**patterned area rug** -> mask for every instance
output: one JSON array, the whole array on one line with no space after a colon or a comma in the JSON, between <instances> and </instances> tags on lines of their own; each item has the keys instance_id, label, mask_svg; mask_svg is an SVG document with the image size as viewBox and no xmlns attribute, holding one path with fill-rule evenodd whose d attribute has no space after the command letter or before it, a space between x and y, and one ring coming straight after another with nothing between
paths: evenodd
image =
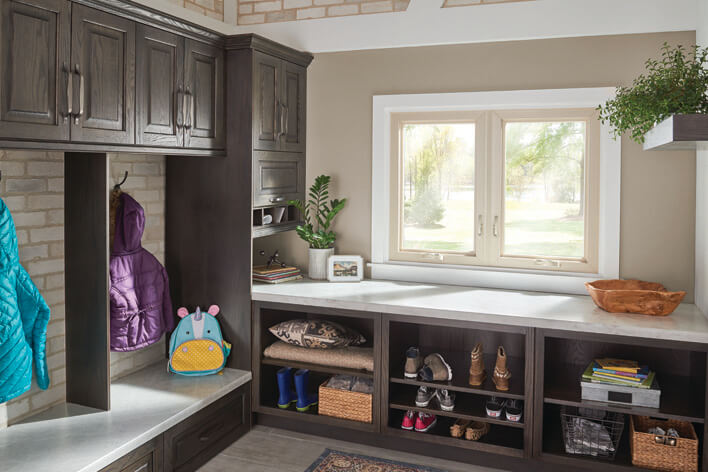
<instances>
[{"instance_id":1,"label":"patterned area rug","mask_svg":"<svg viewBox=\"0 0 708 472\"><path fill-rule=\"evenodd\" d=\"M325 449L324 453L304 472L446 472L439 469L432 468L360 455Z\"/></svg>"}]
</instances>

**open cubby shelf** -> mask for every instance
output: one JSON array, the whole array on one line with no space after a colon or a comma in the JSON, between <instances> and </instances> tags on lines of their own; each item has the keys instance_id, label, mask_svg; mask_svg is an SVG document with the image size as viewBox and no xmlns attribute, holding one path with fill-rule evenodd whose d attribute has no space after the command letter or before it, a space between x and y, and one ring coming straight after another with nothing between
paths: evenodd
<instances>
[{"instance_id":1,"label":"open cubby shelf","mask_svg":"<svg viewBox=\"0 0 708 472\"><path fill-rule=\"evenodd\" d=\"M276 205L275 206L256 208L252 209L252 236L256 238L294 229L297 225L301 223L298 210L294 205ZM271 223L264 223L266 215L272 219Z\"/></svg>"},{"instance_id":2,"label":"open cubby shelf","mask_svg":"<svg viewBox=\"0 0 708 472\"><path fill-rule=\"evenodd\" d=\"M470 441L463 438L455 438L450 435L450 428L455 422L454 418L439 417L435 426L427 432L420 432L404 430L400 427L405 411L392 411L389 424L385 429L386 434L407 439L461 448L519 457L523 457L523 431L518 429L509 430L492 424L488 433L478 441Z\"/></svg>"},{"instance_id":3,"label":"open cubby shelf","mask_svg":"<svg viewBox=\"0 0 708 472\"><path fill-rule=\"evenodd\" d=\"M544 401L550 404L586 407L629 414L649 416L666 419L675 419L698 423L704 423L703 393L689 378L677 376L662 375L660 379L661 392L661 407L657 409L601 402L585 401L581 399L581 388L579 382L571 382L563 381L558 377L548 377L546 384ZM568 375L578 379L587 366L566 366L564 370L575 375Z\"/></svg>"},{"instance_id":4,"label":"open cubby shelf","mask_svg":"<svg viewBox=\"0 0 708 472\"><path fill-rule=\"evenodd\" d=\"M263 302L256 302L253 311L254 410L266 425L288 418L292 428L347 440L361 441L388 447L510 470L539 470L554 472L573 470L631 471L644 470L632 465L628 425L630 414L692 422L698 436L700 453L698 471L708 472L705 450L707 345L535 328L503 326L495 324ZM277 323L295 318L328 319L361 332L374 352L374 371L369 373L332 367L262 358L263 349L276 340L267 328ZM314 412L298 413L294 409L282 410L275 405L277 394L276 371L284 365L310 370L312 392L329 376L335 374L360 375L374 380L373 422L369 424L321 416ZM581 400L580 377L589 363L597 357L614 357L639 360L655 371L662 394L661 408L653 409ZM614 460L567 454L563 443L560 414L562 406L583 407L625 414L625 427ZM403 376L407 349L412 346L418 347L422 357L439 352L454 371L450 382L428 382ZM491 397L523 401L523 417L520 423L486 417L485 402ZM442 411L436 399L424 408L415 406L416 393L420 386L453 391L456 397L453 411ZM490 432L478 442L450 437L449 428L458 419L486 422L490 425ZM512 377L509 392L497 391L491 379L499 345L505 348ZM437 426L425 433L401 430L401 422L407 410L437 415ZM470 352L477 343L482 343L487 379L476 388L468 384Z\"/></svg>"},{"instance_id":5,"label":"open cubby shelf","mask_svg":"<svg viewBox=\"0 0 708 472\"><path fill-rule=\"evenodd\" d=\"M296 369L307 369L314 372L324 373L336 375L348 375L369 378L373 378L373 372L329 366L326 366L318 364L298 362L287 360L262 357L261 364L282 367L290 367Z\"/></svg>"},{"instance_id":6,"label":"open cubby shelf","mask_svg":"<svg viewBox=\"0 0 708 472\"><path fill-rule=\"evenodd\" d=\"M411 410L447 417L479 421L516 428L524 429L523 417L521 422L512 422L505 419L497 419L487 417L484 403L488 399L482 396L464 394L456 395L455 402L455 407L453 411L444 411L440 409L436 399L432 399L428 407L419 407L415 405L416 389L408 388L410 389L398 389L390 394L390 408L404 411Z\"/></svg>"},{"instance_id":7,"label":"open cubby shelf","mask_svg":"<svg viewBox=\"0 0 708 472\"><path fill-rule=\"evenodd\" d=\"M609 470L618 469L626 469L631 468L635 470L643 470L632 466L631 461L631 453L629 441L629 430L628 417L625 417L625 425L614 460L602 458L587 456L566 453L563 439L560 412L560 406L556 405L551 405L544 408L544 421L543 452L544 458L551 461L574 466L579 468L584 465L590 467L596 465L601 465L603 469Z\"/></svg>"},{"instance_id":8,"label":"open cubby shelf","mask_svg":"<svg viewBox=\"0 0 708 472\"><path fill-rule=\"evenodd\" d=\"M524 399L524 386L523 382L524 358L508 357L508 366L512 374L509 391L504 392L497 390L492 380L492 375L496 358L488 355L485 359L485 365L487 376L482 385L477 387L469 385L468 373L470 362L470 352L460 352L438 351L453 369L453 379L448 382L428 382L418 379L404 378L404 363L399 363L391 368L390 382L399 384L430 387L435 388L444 388L457 392L477 394L514 399Z\"/></svg>"}]
</instances>

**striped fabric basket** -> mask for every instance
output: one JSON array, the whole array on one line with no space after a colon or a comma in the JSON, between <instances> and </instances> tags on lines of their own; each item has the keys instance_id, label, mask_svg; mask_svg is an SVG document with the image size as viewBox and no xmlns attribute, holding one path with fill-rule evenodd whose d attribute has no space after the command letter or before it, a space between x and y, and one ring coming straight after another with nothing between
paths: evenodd
<instances>
[{"instance_id":1,"label":"striped fabric basket","mask_svg":"<svg viewBox=\"0 0 708 472\"><path fill-rule=\"evenodd\" d=\"M365 423L372 423L373 406L373 395L364 393L341 390L327 387L327 380L319 386L319 398L318 411L320 415L335 417Z\"/></svg>"}]
</instances>

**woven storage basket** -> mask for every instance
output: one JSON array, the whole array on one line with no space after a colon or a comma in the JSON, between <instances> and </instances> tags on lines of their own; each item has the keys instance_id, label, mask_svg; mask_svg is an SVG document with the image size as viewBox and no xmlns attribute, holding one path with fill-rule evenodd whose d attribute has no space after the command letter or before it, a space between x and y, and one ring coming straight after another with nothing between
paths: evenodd
<instances>
[{"instance_id":1,"label":"woven storage basket","mask_svg":"<svg viewBox=\"0 0 708 472\"><path fill-rule=\"evenodd\" d=\"M637 466L655 470L673 472L698 472L698 440L693 425L689 422L674 420L660 420L642 416L632 416L630 422L632 463ZM677 439L675 446L655 443L656 435L647 433L649 429L659 426L666 432L670 428L676 429L681 437Z\"/></svg>"},{"instance_id":2,"label":"woven storage basket","mask_svg":"<svg viewBox=\"0 0 708 472\"><path fill-rule=\"evenodd\" d=\"M348 391L326 387L327 380L319 388L319 398L318 411L320 415L335 417L365 423L372 423L373 401L373 395L359 392Z\"/></svg>"}]
</instances>

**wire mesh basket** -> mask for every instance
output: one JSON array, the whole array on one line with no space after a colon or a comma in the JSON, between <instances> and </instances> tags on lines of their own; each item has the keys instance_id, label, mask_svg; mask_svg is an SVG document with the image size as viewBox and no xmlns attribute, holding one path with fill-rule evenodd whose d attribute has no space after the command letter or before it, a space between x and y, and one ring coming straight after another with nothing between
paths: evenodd
<instances>
[{"instance_id":1,"label":"wire mesh basket","mask_svg":"<svg viewBox=\"0 0 708 472\"><path fill-rule=\"evenodd\" d=\"M590 456L610 460L614 460L624 428L625 418L624 414L592 409L563 406L560 411L563 439L566 453L571 454Z\"/></svg>"}]
</instances>

